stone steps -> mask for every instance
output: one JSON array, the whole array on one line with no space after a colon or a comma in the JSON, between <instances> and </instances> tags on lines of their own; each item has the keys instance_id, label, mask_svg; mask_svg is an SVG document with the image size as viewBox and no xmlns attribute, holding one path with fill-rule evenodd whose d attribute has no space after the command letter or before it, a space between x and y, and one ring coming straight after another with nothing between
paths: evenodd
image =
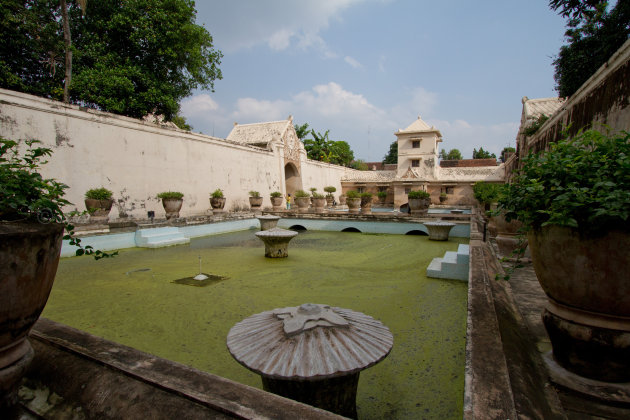
<instances>
[{"instance_id":1,"label":"stone steps","mask_svg":"<svg viewBox=\"0 0 630 420\"><path fill-rule=\"evenodd\" d=\"M447 251L443 257L437 257L433 259L427 268L426 276L433 278L438 278L459 280L468 281L469 269L469 246L465 244L460 244L457 251Z\"/></svg>"},{"instance_id":2,"label":"stone steps","mask_svg":"<svg viewBox=\"0 0 630 420\"><path fill-rule=\"evenodd\" d=\"M155 248L175 245L189 243L190 239L183 234L178 227L165 227L161 228L141 229L136 231L135 238L136 246L141 247Z\"/></svg>"}]
</instances>

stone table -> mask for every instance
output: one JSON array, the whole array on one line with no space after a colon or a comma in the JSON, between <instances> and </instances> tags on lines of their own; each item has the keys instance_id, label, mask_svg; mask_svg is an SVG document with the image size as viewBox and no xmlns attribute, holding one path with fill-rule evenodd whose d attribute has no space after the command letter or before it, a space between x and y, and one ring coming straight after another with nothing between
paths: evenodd
<instances>
[{"instance_id":1,"label":"stone table","mask_svg":"<svg viewBox=\"0 0 630 420\"><path fill-rule=\"evenodd\" d=\"M261 375L264 390L348 417L356 418L356 395L360 371L377 363L388 355L393 345L393 336L387 327L370 316L347 309L317 304L304 304L298 307L281 308L253 315L234 325L227 336L227 347L233 357L245 367Z\"/></svg>"},{"instance_id":2,"label":"stone table","mask_svg":"<svg viewBox=\"0 0 630 420\"><path fill-rule=\"evenodd\" d=\"M432 240L444 241L448 240L449 235L450 231L455 225L454 223L442 221L437 221L433 222L429 222L423 223L427 228L429 235L429 239Z\"/></svg>"},{"instance_id":3,"label":"stone table","mask_svg":"<svg viewBox=\"0 0 630 420\"><path fill-rule=\"evenodd\" d=\"M270 258L284 258L288 256L288 244L290 240L298 234L298 232L275 227L267 230L256 232L255 235L265 243L265 257Z\"/></svg>"},{"instance_id":4,"label":"stone table","mask_svg":"<svg viewBox=\"0 0 630 420\"><path fill-rule=\"evenodd\" d=\"M278 222L280 218L279 216L269 215L260 215L262 216L257 216L257 220L258 219L260 223L261 231L265 231L276 227Z\"/></svg>"}]
</instances>

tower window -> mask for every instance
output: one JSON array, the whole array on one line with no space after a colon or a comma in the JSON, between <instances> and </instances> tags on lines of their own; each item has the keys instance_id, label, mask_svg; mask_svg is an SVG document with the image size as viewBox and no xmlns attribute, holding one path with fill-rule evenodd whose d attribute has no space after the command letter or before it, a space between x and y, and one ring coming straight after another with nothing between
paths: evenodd
<instances>
[{"instance_id":1,"label":"tower window","mask_svg":"<svg viewBox=\"0 0 630 420\"><path fill-rule=\"evenodd\" d=\"M411 166L414 167L419 167L420 165L420 160L418 159L413 159L411 162Z\"/></svg>"},{"instance_id":2,"label":"tower window","mask_svg":"<svg viewBox=\"0 0 630 420\"><path fill-rule=\"evenodd\" d=\"M416 140L412 141L412 148L420 148L420 142L419 140Z\"/></svg>"}]
</instances>

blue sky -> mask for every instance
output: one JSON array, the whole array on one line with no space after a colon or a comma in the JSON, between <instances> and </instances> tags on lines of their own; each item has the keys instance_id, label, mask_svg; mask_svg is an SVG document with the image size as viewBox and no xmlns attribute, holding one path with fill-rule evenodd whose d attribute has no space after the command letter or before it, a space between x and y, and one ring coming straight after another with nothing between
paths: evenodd
<instances>
[{"instance_id":1,"label":"blue sky","mask_svg":"<svg viewBox=\"0 0 630 420\"><path fill-rule=\"evenodd\" d=\"M296 124L307 123L317 131L330 130L330 140L347 140L358 159L380 161L396 138L394 132L411 124L418 116L441 131L444 150L459 149L466 158L471 158L473 149L481 147L497 154L506 146L514 146L522 108L521 97L538 98L555 96L552 61L564 41L565 20L549 9L547 0L440 0L197 0L197 23L205 26L214 38L214 45L224 53L221 67L224 79L215 82L215 92L199 90L182 102L182 113L197 132L225 138L236 121L241 124L285 119L292 114Z\"/></svg>"}]
</instances>

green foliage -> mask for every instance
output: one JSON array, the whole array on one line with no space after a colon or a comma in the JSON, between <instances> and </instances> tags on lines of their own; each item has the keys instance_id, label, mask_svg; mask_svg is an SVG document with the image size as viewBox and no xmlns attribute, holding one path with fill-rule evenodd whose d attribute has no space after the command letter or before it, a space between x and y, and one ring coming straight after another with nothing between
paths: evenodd
<instances>
[{"instance_id":1,"label":"green foliage","mask_svg":"<svg viewBox=\"0 0 630 420\"><path fill-rule=\"evenodd\" d=\"M217 189L211 193L211 197L214 198L224 198L224 195L222 190L221 189Z\"/></svg>"},{"instance_id":2,"label":"green foliage","mask_svg":"<svg viewBox=\"0 0 630 420\"><path fill-rule=\"evenodd\" d=\"M534 135L540 128L550 117L545 114L542 114L537 117L533 118L533 119L523 130L523 134L527 137Z\"/></svg>"},{"instance_id":3,"label":"green foliage","mask_svg":"<svg viewBox=\"0 0 630 420\"><path fill-rule=\"evenodd\" d=\"M447 154L443 148L440 152L440 159L445 160L460 160L464 159L461 153L458 149L451 149Z\"/></svg>"},{"instance_id":4,"label":"green foliage","mask_svg":"<svg viewBox=\"0 0 630 420\"><path fill-rule=\"evenodd\" d=\"M550 7L568 19L565 35L569 43L561 47L558 56L554 61L556 89L560 96L567 97L576 92L588 78L598 70L623 44L630 36L630 3L626 0L618 1L613 9L607 10L608 5L606 1L551 0Z\"/></svg>"},{"instance_id":5,"label":"green foliage","mask_svg":"<svg viewBox=\"0 0 630 420\"><path fill-rule=\"evenodd\" d=\"M504 148L501 152L500 157L501 155L501 160L502 162L506 162L508 158L507 154L512 154L516 151L514 147L504 147Z\"/></svg>"},{"instance_id":6,"label":"green foliage","mask_svg":"<svg viewBox=\"0 0 630 420\"><path fill-rule=\"evenodd\" d=\"M317 190L317 188L313 187L312 187L308 190L312 192L310 193L315 193Z\"/></svg>"},{"instance_id":7,"label":"green foliage","mask_svg":"<svg viewBox=\"0 0 630 420\"><path fill-rule=\"evenodd\" d=\"M76 2L67 2L73 43L72 82L70 89L70 101L85 106L138 118L150 113L162 114L169 120L176 116L179 109L179 102L197 88L214 88L214 81L223 77L219 68L222 53L213 48L212 38L205 28L195 24L196 12L191 0L109 0L89 3L84 17ZM64 71L64 51L59 2L54 0L8 0L0 5L3 22L0 26L0 86L57 99L63 87ZM4 17L16 14L5 24Z\"/></svg>"},{"instance_id":8,"label":"green foliage","mask_svg":"<svg viewBox=\"0 0 630 420\"><path fill-rule=\"evenodd\" d=\"M363 198L372 198L373 196L373 194L369 192L362 192L364 193L360 193L360 197Z\"/></svg>"},{"instance_id":9,"label":"green foliage","mask_svg":"<svg viewBox=\"0 0 630 420\"><path fill-rule=\"evenodd\" d=\"M326 186L325 188L324 186L324 191L328 193L329 196L333 194L332 193L336 192L336 187L332 186Z\"/></svg>"},{"instance_id":10,"label":"green foliage","mask_svg":"<svg viewBox=\"0 0 630 420\"><path fill-rule=\"evenodd\" d=\"M249 191L249 196L254 198L258 198L260 197L260 193L257 191Z\"/></svg>"},{"instance_id":11,"label":"green foliage","mask_svg":"<svg viewBox=\"0 0 630 420\"><path fill-rule=\"evenodd\" d=\"M365 171L369 170L369 168L367 164L364 160L360 159L358 159L351 162L350 167L357 170Z\"/></svg>"},{"instance_id":12,"label":"green foliage","mask_svg":"<svg viewBox=\"0 0 630 420\"><path fill-rule=\"evenodd\" d=\"M295 124L294 126L298 139L303 140L309 133L309 129L308 131L309 123L305 123L301 125Z\"/></svg>"},{"instance_id":13,"label":"green foliage","mask_svg":"<svg viewBox=\"0 0 630 420\"><path fill-rule=\"evenodd\" d=\"M345 166L349 166L354 158L354 154L349 145L346 141L333 141L329 139L329 129L323 134L310 129L311 139L304 139L300 137L303 141L306 152L309 159ZM296 126L296 133L298 128L302 131L302 128L307 129L308 123L301 126ZM302 135L305 137L308 133Z\"/></svg>"},{"instance_id":14,"label":"green foliage","mask_svg":"<svg viewBox=\"0 0 630 420\"><path fill-rule=\"evenodd\" d=\"M517 218L530 228L538 228L549 224L572 227L586 234L604 233L610 229L621 229L630 230L628 219L630 215L630 133L609 136L594 130L589 130L578 134L575 138L563 140L550 146L550 150L527 156L523 161L523 165L499 199L500 209L506 210L506 220Z\"/></svg>"},{"instance_id":15,"label":"green foliage","mask_svg":"<svg viewBox=\"0 0 630 420\"><path fill-rule=\"evenodd\" d=\"M412 190L406 195L408 195L408 199L423 199L430 198L430 194L428 192L421 190Z\"/></svg>"},{"instance_id":16,"label":"green foliage","mask_svg":"<svg viewBox=\"0 0 630 420\"><path fill-rule=\"evenodd\" d=\"M80 239L74 237L74 227L69 222L62 210L63 206L72 204L63 197L68 186L53 179L44 179L39 172L42 165L47 162L41 159L52 155L52 149L33 146L41 142L34 140L25 140L26 150L20 154L18 142L4 139L0 137L0 221L34 220L43 223L60 223L64 225L67 233L64 237L70 244L78 247L76 255L91 255L96 259L114 256L118 252L106 253L100 250L95 250L90 246L82 246Z\"/></svg>"},{"instance_id":17,"label":"green foliage","mask_svg":"<svg viewBox=\"0 0 630 420\"><path fill-rule=\"evenodd\" d=\"M377 197L382 200L383 200L388 196L387 191L380 191L378 192L377 193Z\"/></svg>"},{"instance_id":18,"label":"green foliage","mask_svg":"<svg viewBox=\"0 0 630 420\"><path fill-rule=\"evenodd\" d=\"M360 198L360 194L355 190L350 190L346 192L346 196L348 199L359 198Z\"/></svg>"},{"instance_id":19,"label":"green foliage","mask_svg":"<svg viewBox=\"0 0 630 420\"><path fill-rule=\"evenodd\" d=\"M383 160L383 164L397 164L398 162L398 143L397 141L393 141L390 145L390 147L388 153L384 156Z\"/></svg>"},{"instance_id":20,"label":"green foliage","mask_svg":"<svg viewBox=\"0 0 630 420\"><path fill-rule=\"evenodd\" d=\"M194 128L193 127L187 123L185 117L184 117L180 115L177 115L172 118L171 122L172 122L179 128L183 130L190 131Z\"/></svg>"},{"instance_id":21,"label":"green foliage","mask_svg":"<svg viewBox=\"0 0 630 420\"><path fill-rule=\"evenodd\" d=\"M475 198L479 203L483 205L492 203L497 201L504 185L500 184L489 183L482 181L477 181L473 186L473 193Z\"/></svg>"},{"instance_id":22,"label":"green foliage","mask_svg":"<svg viewBox=\"0 0 630 420\"><path fill-rule=\"evenodd\" d=\"M478 151L475 147L475 149L473 149L473 153L472 158L475 159L484 159L495 158L496 160L496 155L487 151L484 150L481 146Z\"/></svg>"},{"instance_id":23,"label":"green foliage","mask_svg":"<svg viewBox=\"0 0 630 420\"><path fill-rule=\"evenodd\" d=\"M97 188L88 190L85 194L85 199L107 200L111 199L113 192L103 187L99 188Z\"/></svg>"},{"instance_id":24,"label":"green foliage","mask_svg":"<svg viewBox=\"0 0 630 420\"><path fill-rule=\"evenodd\" d=\"M282 193L278 191L275 191L270 193L270 196L275 198L276 197L282 197Z\"/></svg>"},{"instance_id":25,"label":"green foliage","mask_svg":"<svg viewBox=\"0 0 630 420\"><path fill-rule=\"evenodd\" d=\"M182 199L184 195L180 192L170 191L165 191L167 192L162 192L157 195L158 199Z\"/></svg>"},{"instance_id":26,"label":"green foliage","mask_svg":"<svg viewBox=\"0 0 630 420\"><path fill-rule=\"evenodd\" d=\"M312 197L315 198L325 198L325 196L323 194L315 192L314 190L312 193Z\"/></svg>"},{"instance_id":27,"label":"green foliage","mask_svg":"<svg viewBox=\"0 0 630 420\"><path fill-rule=\"evenodd\" d=\"M297 190L296 192L295 190L294 197L297 198L303 198L310 197L309 193L303 190Z\"/></svg>"}]
</instances>

